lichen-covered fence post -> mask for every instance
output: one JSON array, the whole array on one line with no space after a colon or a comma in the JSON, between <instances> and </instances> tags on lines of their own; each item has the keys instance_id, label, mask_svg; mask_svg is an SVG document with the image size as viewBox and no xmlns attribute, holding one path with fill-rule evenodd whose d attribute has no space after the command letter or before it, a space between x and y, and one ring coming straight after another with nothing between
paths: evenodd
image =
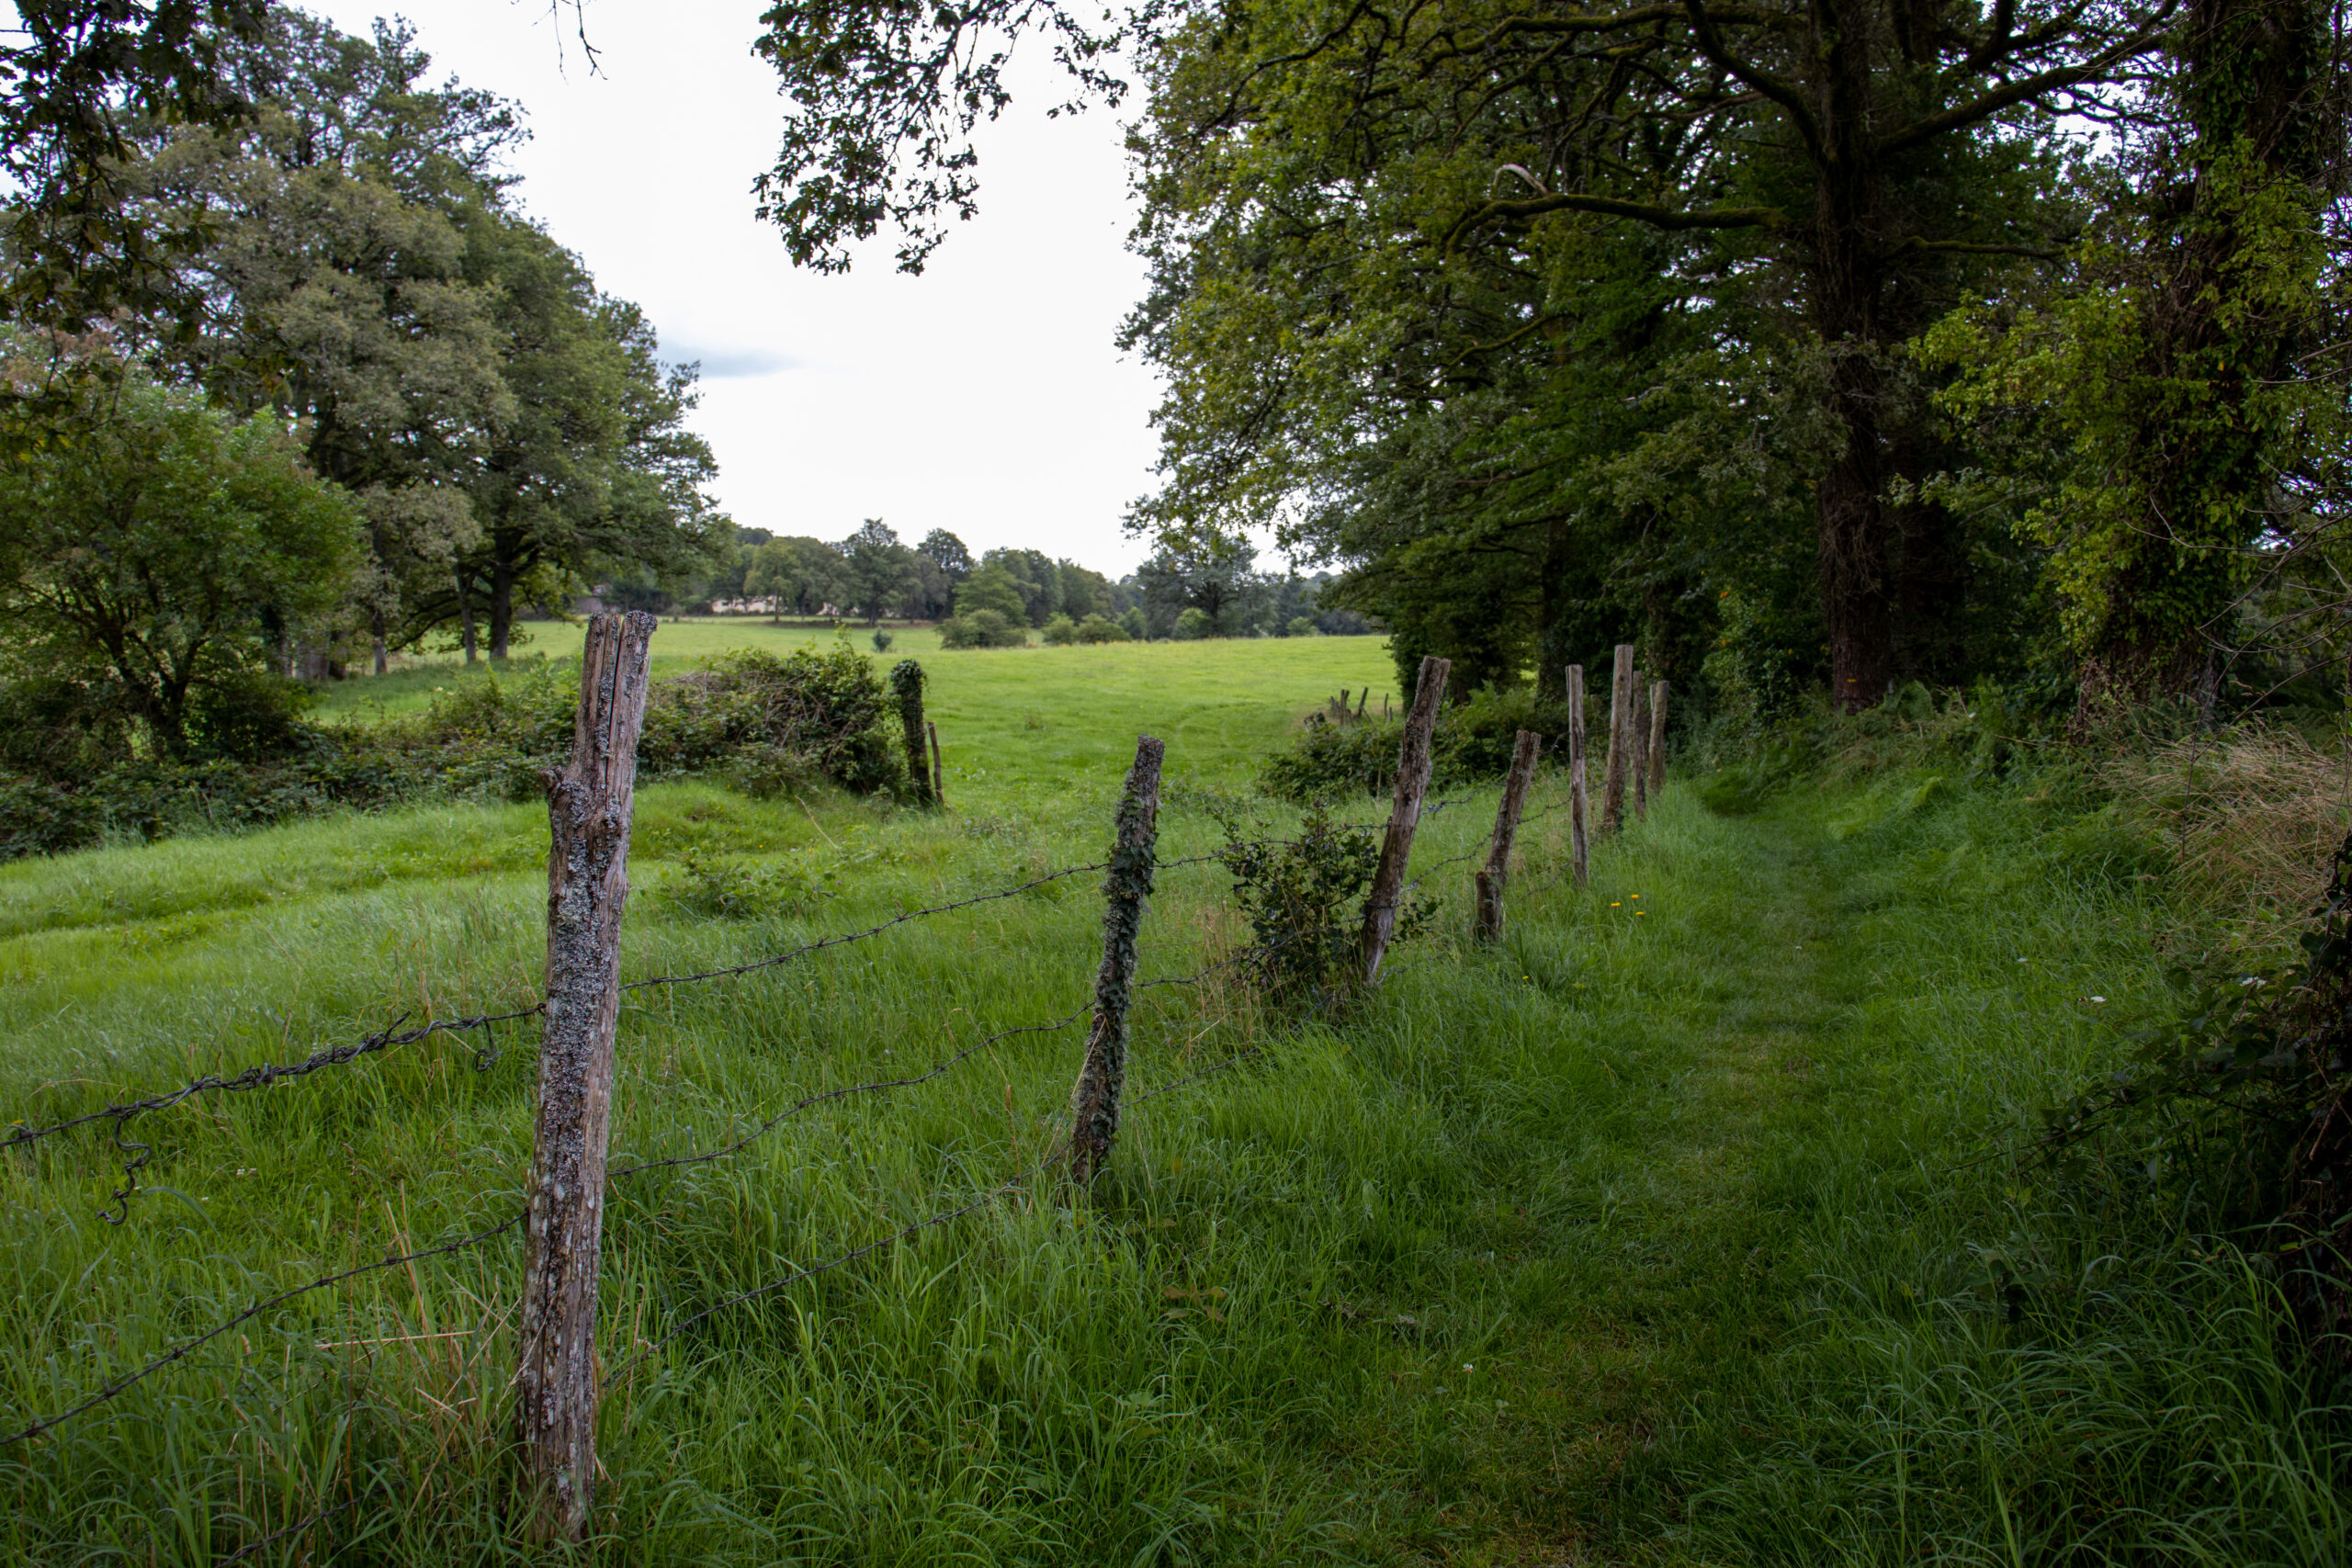
<instances>
[{"instance_id":1,"label":"lichen-covered fence post","mask_svg":"<svg viewBox=\"0 0 2352 1568\"><path fill-rule=\"evenodd\" d=\"M1626 781L1625 775L1634 680L1634 648L1630 645L1618 645L1615 649L1601 828L1605 833L1622 830Z\"/></svg>"},{"instance_id":2,"label":"lichen-covered fence post","mask_svg":"<svg viewBox=\"0 0 2352 1568\"><path fill-rule=\"evenodd\" d=\"M1540 748L1540 739L1533 731L1519 730L1485 865L1475 873L1476 900L1474 939L1489 944L1500 939L1504 922L1503 903L1510 855Z\"/></svg>"},{"instance_id":3,"label":"lichen-covered fence post","mask_svg":"<svg viewBox=\"0 0 2352 1568\"><path fill-rule=\"evenodd\" d=\"M1579 887L1589 884L1586 699L1587 694L1584 668L1574 664L1566 671L1568 700L1570 815L1571 846L1575 882Z\"/></svg>"},{"instance_id":4,"label":"lichen-covered fence post","mask_svg":"<svg viewBox=\"0 0 2352 1568\"><path fill-rule=\"evenodd\" d=\"M647 697L650 640L657 617L637 612L596 615L588 622L571 761L544 775L552 830L544 1015L518 1343L517 1427L531 1534L540 1540L580 1540L586 1534L596 1468L594 1443L597 1395L594 1342L603 1201L612 1106L620 934L626 897L636 753Z\"/></svg>"},{"instance_id":5,"label":"lichen-covered fence post","mask_svg":"<svg viewBox=\"0 0 2352 1568\"><path fill-rule=\"evenodd\" d=\"M1665 783L1666 761L1666 728L1669 684L1665 679L1658 679L1651 687L1648 735L1646 752L1649 792L1653 795L1662 794Z\"/></svg>"},{"instance_id":6,"label":"lichen-covered fence post","mask_svg":"<svg viewBox=\"0 0 2352 1568\"><path fill-rule=\"evenodd\" d=\"M1115 837L1106 877L1103 953L1096 982L1093 1019L1081 1071L1073 1090L1070 1178L1080 1186L1090 1182L1108 1160L1117 1131L1129 1036L1128 1018L1140 923L1154 881L1157 807L1164 747L1160 739L1140 736L1118 808Z\"/></svg>"},{"instance_id":7,"label":"lichen-covered fence post","mask_svg":"<svg viewBox=\"0 0 2352 1568\"><path fill-rule=\"evenodd\" d=\"M910 777L917 806L929 807L938 804L933 772L930 766L923 702L925 674L918 661L909 658L895 664L888 678L899 705Z\"/></svg>"},{"instance_id":8,"label":"lichen-covered fence post","mask_svg":"<svg viewBox=\"0 0 2352 1568\"><path fill-rule=\"evenodd\" d=\"M933 805L944 808L944 767L935 723L926 720L924 727L928 742Z\"/></svg>"},{"instance_id":9,"label":"lichen-covered fence post","mask_svg":"<svg viewBox=\"0 0 2352 1568\"><path fill-rule=\"evenodd\" d=\"M1647 687L1642 671L1636 667L1633 676L1634 703L1631 713L1628 763L1634 814L1637 818L1645 820L1647 802Z\"/></svg>"},{"instance_id":10,"label":"lichen-covered fence post","mask_svg":"<svg viewBox=\"0 0 2352 1568\"><path fill-rule=\"evenodd\" d=\"M1367 986L1376 982L1402 897L1405 874L1424 796L1433 768L1431 737L1450 671L1450 660L1430 655L1422 660L1401 744L1392 811L1365 907L1360 942L1362 977Z\"/></svg>"}]
</instances>

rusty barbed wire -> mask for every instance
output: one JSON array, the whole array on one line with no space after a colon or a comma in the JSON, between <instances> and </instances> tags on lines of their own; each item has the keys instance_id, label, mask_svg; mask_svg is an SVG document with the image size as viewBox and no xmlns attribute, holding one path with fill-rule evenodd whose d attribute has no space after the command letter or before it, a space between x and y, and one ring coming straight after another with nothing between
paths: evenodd
<instances>
[{"instance_id":1,"label":"rusty barbed wire","mask_svg":"<svg viewBox=\"0 0 2352 1568\"><path fill-rule=\"evenodd\" d=\"M198 1094L216 1091L235 1092L267 1088L280 1081L299 1077L396 1046L417 1043L435 1033L463 1032L537 1016L544 1006L536 1002L531 1007L502 1013L476 1015L430 1022L404 1032L400 1027L409 1015L404 1013L387 1028L353 1043L323 1048L300 1062L286 1065L256 1064L237 1073L197 1078L179 1089L143 1100L114 1104L45 1126L31 1128L19 1120L0 1141L0 1149L21 1147L78 1127L110 1119L119 1123L143 1113L167 1109ZM478 1057L478 1067L490 1065Z\"/></svg>"},{"instance_id":2,"label":"rusty barbed wire","mask_svg":"<svg viewBox=\"0 0 2352 1568\"><path fill-rule=\"evenodd\" d=\"M175 1363L254 1317L300 1295L364 1275L461 1251L498 1236L520 1224L528 1214L526 1208L491 1227L454 1241L331 1273L262 1299L209 1331L187 1339L62 1412L0 1438L0 1448L25 1441L118 1396L156 1371Z\"/></svg>"},{"instance_id":3,"label":"rusty barbed wire","mask_svg":"<svg viewBox=\"0 0 2352 1568\"><path fill-rule=\"evenodd\" d=\"M956 1208L937 1213L821 1264L794 1269L780 1277L720 1299L677 1324L660 1337L616 1364L600 1382L601 1390L609 1390L625 1374L697 1324L718 1313L806 1280L836 1269L926 1230L972 1213L1013 1191L1068 1156L1068 1139L1063 1139L1033 1167Z\"/></svg>"},{"instance_id":4,"label":"rusty barbed wire","mask_svg":"<svg viewBox=\"0 0 2352 1568\"><path fill-rule=\"evenodd\" d=\"M797 1112L824 1102L888 1089L914 1087L939 1077L989 1045L1016 1034L1051 1032L1068 1028L1091 1012L1091 1001L1057 1020L1003 1029L982 1038L922 1073L901 1077L847 1086L807 1096L767 1118L751 1132L723 1146L695 1154L639 1162L608 1171L608 1180L650 1170L710 1162L740 1151Z\"/></svg>"},{"instance_id":5,"label":"rusty barbed wire","mask_svg":"<svg viewBox=\"0 0 2352 1568\"><path fill-rule=\"evenodd\" d=\"M1107 861L1056 870L1012 886L942 904L904 911L870 928L822 938L758 959L684 974L656 976L627 983L618 987L625 993L651 987L695 983L752 973L779 965L807 954L870 939L904 923L928 916L957 910L1012 897L1068 877L1107 869Z\"/></svg>"},{"instance_id":6,"label":"rusty barbed wire","mask_svg":"<svg viewBox=\"0 0 2352 1568\"><path fill-rule=\"evenodd\" d=\"M362 1503L397 1493L397 1487L390 1482L382 1482L339 1503L319 1510L293 1524L248 1543L220 1560L224 1567L243 1561L254 1553L289 1536L311 1529L337 1515L349 1511Z\"/></svg>"},{"instance_id":7,"label":"rusty barbed wire","mask_svg":"<svg viewBox=\"0 0 2352 1568\"><path fill-rule=\"evenodd\" d=\"M1269 1054L1270 1046L1262 1044L1250 1047L1211 1066L1129 1098L1125 1105L1130 1110L1159 1097L1175 1092L1219 1075L1245 1062L1263 1057Z\"/></svg>"}]
</instances>

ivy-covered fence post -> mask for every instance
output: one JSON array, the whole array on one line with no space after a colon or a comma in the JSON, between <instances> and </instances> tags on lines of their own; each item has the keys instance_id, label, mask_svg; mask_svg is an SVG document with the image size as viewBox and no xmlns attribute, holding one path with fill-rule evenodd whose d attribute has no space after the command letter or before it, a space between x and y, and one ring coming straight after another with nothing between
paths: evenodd
<instances>
[{"instance_id":1,"label":"ivy-covered fence post","mask_svg":"<svg viewBox=\"0 0 2352 1568\"><path fill-rule=\"evenodd\" d=\"M1073 1090L1070 1178L1080 1186L1090 1181L1106 1163L1117 1132L1129 1037L1128 1016L1137 957L1137 938L1146 900L1153 889L1156 857L1156 818L1164 746L1159 739L1140 737L1118 808L1115 837L1105 883L1104 946L1096 983L1093 1020L1081 1071Z\"/></svg>"},{"instance_id":2,"label":"ivy-covered fence post","mask_svg":"<svg viewBox=\"0 0 2352 1568\"><path fill-rule=\"evenodd\" d=\"M930 761L923 702L925 674L918 661L909 658L895 664L888 678L899 708L908 768L917 805L927 807L938 805L937 792Z\"/></svg>"}]
</instances>

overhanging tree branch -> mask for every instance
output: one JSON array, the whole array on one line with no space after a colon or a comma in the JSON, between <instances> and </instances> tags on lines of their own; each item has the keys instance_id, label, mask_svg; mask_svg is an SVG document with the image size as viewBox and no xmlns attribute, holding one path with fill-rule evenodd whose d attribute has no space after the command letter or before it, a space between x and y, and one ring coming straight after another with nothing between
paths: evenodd
<instances>
[{"instance_id":1,"label":"overhanging tree branch","mask_svg":"<svg viewBox=\"0 0 2352 1568\"><path fill-rule=\"evenodd\" d=\"M1972 101L1921 118L1873 141L1873 149L1880 153L1898 152L1941 135L1973 126L2008 108L2048 94L2078 86L2104 76L2111 67L2158 44L2165 24L2177 7L2177 0L2165 0L2122 40L2075 65L2050 69L2006 85Z\"/></svg>"},{"instance_id":2,"label":"overhanging tree branch","mask_svg":"<svg viewBox=\"0 0 2352 1568\"><path fill-rule=\"evenodd\" d=\"M1699 49L1713 64L1783 108L1815 160L1826 158L1819 121L1797 87L1754 63L1733 56L1715 27L1716 15L1708 11L1702 0L1683 0Z\"/></svg>"},{"instance_id":3,"label":"overhanging tree branch","mask_svg":"<svg viewBox=\"0 0 2352 1568\"><path fill-rule=\"evenodd\" d=\"M1727 230L1754 227L1777 228L1787 220L1781 209L1770 207L1722 208L1679 211L1663 206L1575 193L1558 193L1518 201L1490 200L1458 220L1449 231L1443 248L1450 252L1464 235L1495 222L1524 222L1557 210L1575 210L1629 220L1668 231Z\"/></svg>"}]
</instances>

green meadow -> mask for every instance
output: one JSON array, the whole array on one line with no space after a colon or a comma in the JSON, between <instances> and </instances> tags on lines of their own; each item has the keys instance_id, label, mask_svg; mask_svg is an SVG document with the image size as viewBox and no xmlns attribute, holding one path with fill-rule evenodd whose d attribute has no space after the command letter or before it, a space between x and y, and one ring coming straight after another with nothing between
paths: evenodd
<instances>
[{"instance_id":1,"label":"green meadow","mask_svg":"<svg viewBox=\"0 0 2352 1568\"><path fill-rule=\"evenodd\" d=\"M2154 943L2183 910L2107 818L2032 780L1956 787L1903 770L1789 792L1754 817L1713 816L1678 776L1645 820L1597 846L1589 887L1569 877L1561 780L1538 779L1497 948L1468 943L1468 863L1492 819L1494 791L1473 791L1424 823L1414 857L1436 911L1367 998L1330 1017L1274 1012L1215 964L1245 939L1216 863L1165 870L1141 942L1141 994L1127 1116L1108 1174L1082 1199L1032 1173L1050 1150L1083 1042L1077 1019L1100 954L1097 879L1077 875L732 979L629 992L620 1028L616 1167L717 1148L812 1092L909 1076L998 1035L934 1079L810 1107L724 1158L615 1178L605 1217L599 1562L660 1564L2324 1563L2346 1560L2347 1415L2274 1353L2265 1278L2238 1257L2031 1174L2040 1113L2120 1060L2131 1028L2172 1004ZM544 955L546 816L538 807L444 805L0 865L0 1118L39 1122L413 1021L528 1005ZM295 1298L33 1442L0 1448L0 1557L48 1564L254 1562L415 1563L587 1559L524 1546L510 1510L509 1393L520 1245L514 1235ZM1163 860L1211 852L1257 761L1339 686L1395 685L1378 639L1317 638L948 653L904 633L887 656L923 659L948 765L948 810L931 816L842 797L754 802L706 784L639 792L623 979L740 962L1100 857L1136 733L1168 740ZM134 1122L0 1154L0 1426L12 1431L280 1288L495 1225L516 1208L528 1157L533 1038L432 1038L268 1089L198 1097ZM344 683L330 712L396 710L467 674L450 668ZM713 874L781 878L792 897L748 920L704 915L695 891ZM706 1308L1001 1190L964 1214L675 1330ZM675 668L766 629L664 622L656 659ZM1256 799L1269 832L1298 814Z\"/></svg>"}]
</instances>

